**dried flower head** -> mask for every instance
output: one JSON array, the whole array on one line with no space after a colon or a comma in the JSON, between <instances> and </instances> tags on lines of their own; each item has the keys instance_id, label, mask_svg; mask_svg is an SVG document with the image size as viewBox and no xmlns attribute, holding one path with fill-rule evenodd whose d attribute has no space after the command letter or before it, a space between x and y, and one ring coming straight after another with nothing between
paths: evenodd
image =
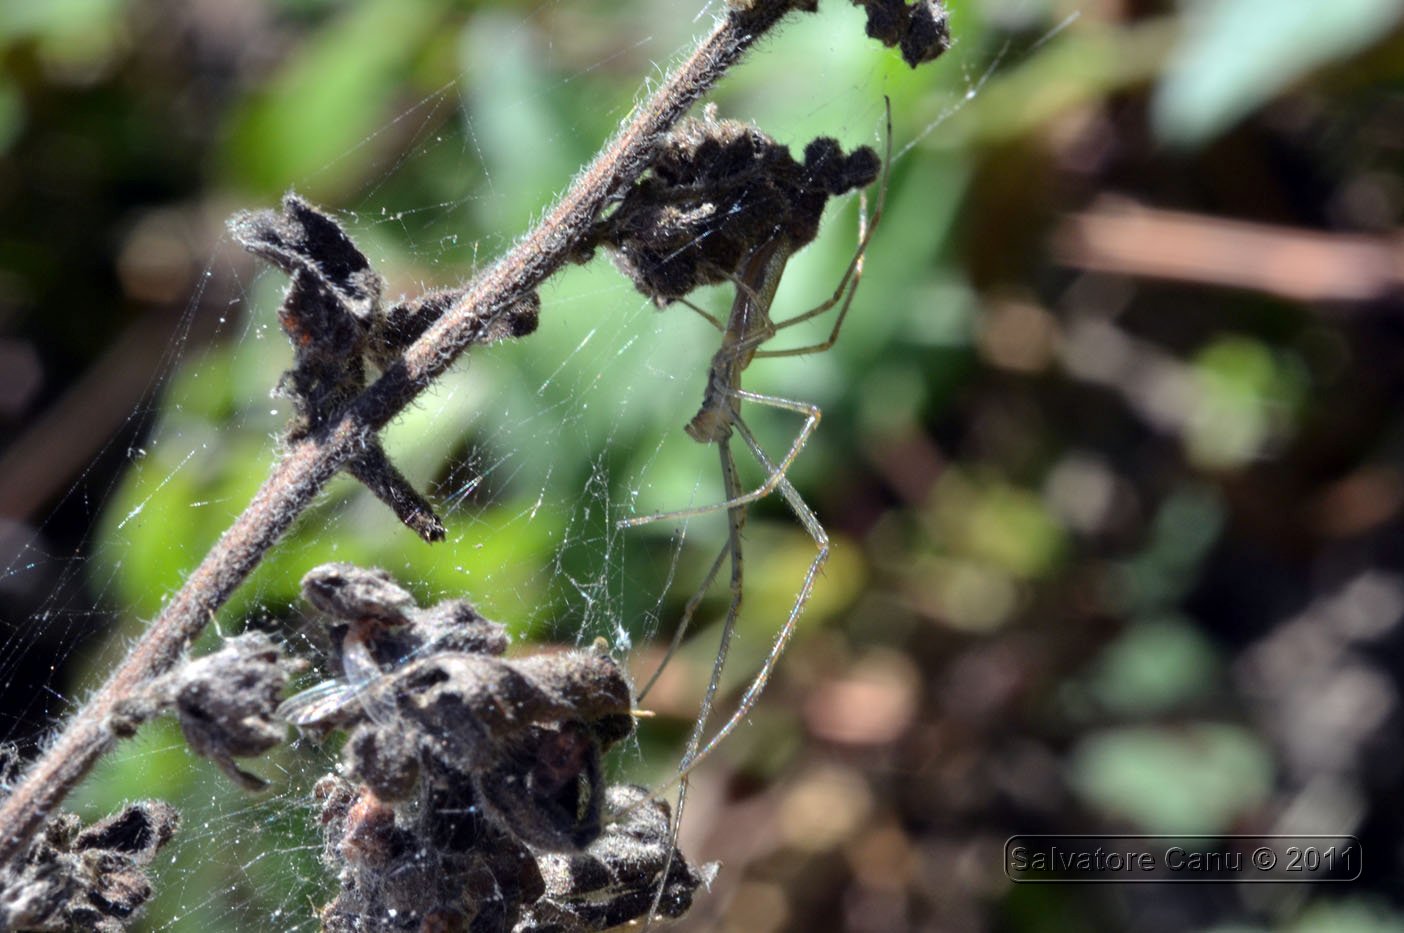
<instances>
[{"instance_id":1,"label":"dried flower head","mask_svg":"<svg viewBox=\"0 0 1404 933\"><path fill-rule=\"evenodd\" d=\"M367 385L367 362L384 371L394 366L404 350L463 296L465 289L437 290L382 309L383 280L337 222L291 192L283 198L281 211L240 213L230 221L231 232L245 248L286 272L292 279L279 311L279 322L294 347L294 365L280 380L279 392L292 400L297 414L286 431L289 440L299 440L335 421ZM367 437L362 452L344 467L393 510L401 521L427 541L442 540L446 531L431 507L389 461L377 438ZM533 292L508 314L498 316L479 340L483 343L527 335L536 329L540 301Z\"/></svg>"},{"instance_id":2,"label":"dried flower head","mask_svg":"<svg viewBox=\"0 0 1404 933\"><path fill-rule=\"evenodd\" d=\"M465 600L454 599L421 610L387 572L332 563L312 570L304 579L304 593L324 614L344 645L339 656L346 678L334 710L321 687L312 688L309 708L298 696L283 705L300 724L348 729L341 774L318 784L325 859L341 880L341 893L322 913L325 929L363 929L364 917L388 918L378 930L531 929L517 926L523 912L546 893L537 862L549 853L585 853L604 843L596 860L618 865L597 893L600 904L619 902L599 917L636 916L647 911L666 858L658 854L652 873L627 868L641 861L613 854L656 806L640 799L612 806L623 813L623 823L607 825L601 755L633 730L630 687L614 660L600 647L510 659L502 657L508 642L502 626L482 618ZM668 874L679 913L698 882L679 854ZM655 846L671 852L665 807L660 827L648 822ZM311 708L327 717L309 724L301 718ZM605 889L632 884L627 896ZM600 929L580 925L539 929Z\"/></svg>"},{"instance_id":3,"label":"dried flower head","mask_svg":"<svg viewBox=\"0 0 1404 933\"><path fill-rule=\"evenodd\" d=\"M158 800L127 805L122 811L84 829L78 816L66 812L49 820L23 860L0 873L0 930L91 931L95 933L120 933L151 896L152 889L145 870L162 846L171 839L180 821L176 810Z\"/></svg>"},{"instance_id":4,"label":"dried flower head","mask_svg":"<svg viewBox=\"0 0 1404 933\"><path fill-rule=\"evenodd\" d=\"M150 683L144 690L115 705L105 725L117 737L133 736L141 724L164 713L174 712L191 750L213 762L232 779L249 790L262 790L266 781L238 767L233 758L258 756L283 741L286 729L279 720L280 699L290 675L305 668L305 662L287 658L265 633L250 632L226 639L219 651L194 659Z\"/></svg>"},{"instance_id":5,"label":"dried flower head","mask_svg":"<svg viewBox=\"0 0 1404 933\"><path fill-rule=\"evenodd\" d=\"M867 17L866 35L882 42L886 47L899 47L905 62L914 69L920 64L934 60L950 48L951 42L948 21L949 15L943 0L917 0L910 4L904 0L851 0L855 5L864 7Z\"/></svg>"},{"instance_id":6,"label":"dried flower head","mask_svg":"<svg viewBox=\"0 0 1404 933\"><path fill-rule=\"evenodd\" d=\"M175 712L188 744L197 753L212 760L228 775L248 789L262 789L267 782L235 765L233 758L258 756L285 740L286 729L275 715L290 672L302 666L286 658L266 634L254 631L227 640L221 650L195 660L174 672L164 683L165 702Z\"/></svg>"},{"instance_id":7,"label":"dried flower head","mask_svg":"<svg viewBox=\"0 0 1404 933\"><path fill-rule=\"evenodd\" d=\"M782 238L789 253L814 240L827 199L871 183L881 167L875 151L863 146L846 155L835 140L824 137L809 142L802 162L793 159L788 149L755 127L737 121L717 119L714 107L708 107L703 118L682 120L661 146L648 176L629 190L615 211L599 225L590 246L605 245L613 251L620 266L641 291L661 306L699 287L733 280L747 257L762 246Z\"/></svg>"},{"instance_id":8,"label":"dried flower head","mask_svg":"<svg viewBox=\"0 0 1404 933\"><path fill-rule=\"evenodd\" d=\"M538 862L545 885L545 892L528 913L518 930L597 930L611 928L643 915L658 897L658 910L662 917L678 918L688 910L697 887L709 881L716 868L713 864L695 872L675 850L669 860L671 845L669 805L650 797L647 789L632 785L610 786L606 802L607 811L620 815L586 851L578 853L552 853L541 856ZM667 868L661 899L657 895L659 876Z\"/></svg>"}]
</instances>

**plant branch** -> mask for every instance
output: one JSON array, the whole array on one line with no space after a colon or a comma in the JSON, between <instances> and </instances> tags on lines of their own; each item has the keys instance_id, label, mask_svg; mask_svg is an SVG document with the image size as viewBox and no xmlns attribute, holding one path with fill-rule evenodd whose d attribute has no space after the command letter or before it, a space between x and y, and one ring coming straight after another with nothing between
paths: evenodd
<instances>
[{"instance_id":1,"label":"plant branch","mask_svg":"<svg viewBox=\"0 0 1404 933\"><path fill-rule=\"evenodd\" d=\"M470 283L465 295L331 423L290 445L248 507L227 530L98 692L73 716L59 736L0 805L0 866L11 863L25 852L36 831L104 753L132 730L121 709L151 680L172 668L211 618L332 477L467 348L488 338L498 317L506 314L570 259L603 209L647 169L657 142L759 37L771 29L792 9L813 9L813 0L752 0L731 3L730 12L632 117L544 219L504 257Z\"/></svg>"}]
</instances>

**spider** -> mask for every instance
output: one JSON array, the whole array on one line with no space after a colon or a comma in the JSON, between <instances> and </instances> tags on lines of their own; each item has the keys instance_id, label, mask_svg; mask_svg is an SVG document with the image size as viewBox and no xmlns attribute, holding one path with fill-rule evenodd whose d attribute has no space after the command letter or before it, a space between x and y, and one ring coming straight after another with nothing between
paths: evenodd
<instances>
[{"instance_id":1,"label":"spider","mask_svg":"<svg viewBox=\"0 0 1404 933\"><path fill-rule=\"evenodd\" d=\"M790 638L829 554L830 540L821 523L786 476L818 425L823 412L815 404L752 392L742 388L743 374L753 360L823 352L834 346L860 283L867 246L882 217L891 155L891 102L887 106L886 151L876 205L868 218L866 196L861 194L857 247L831 297L811 309L777 321L772 316L773 302L788 260L813 238L826 195L868 184L877 173L875 164L865 178L856 157L865 152L875 162L870 150L856 151L838 175L848 181L806 179L808 198L818 189L817 211L793 233L796 223L768 221L767 237L743 250L731 270L716 271L717 256L727 256L725 248L712 245L713 257L689 260L700 272L690 279L678 275L634 273L637 282L653 286L655 299L681 301L721 331L721 345L711 360L702 404L684 430L698 443L717 445L726 500L709 505L621 519L619 527L629 527L726 511L728 536L694 595L689 599L668 650L637 696L641 704L680 644L701 601L730 557L730 598L711 675L686 751L678 767L679 796L675 822L680 821L686 795L687 777L753 710ZM748 505L778 491L818 548L786 619L759 670L747 688L736 710L704 745L703 740L728 653L743 594L742 536ZM756 183L743 169L732 186L748 190L733 201L684 211L695 200L694 189L708 183L725 190L706 165L680 184L676 167L667 170L673 191L659 199L675 212L668 221L683 229L688 221L676 219L700 216L736 217L746 213L763 214L776 202L748 192ZM762 447L741 415L742 401L801 415L805 421L778 464ZM735 295L725 322L667 289L705 282L708 275L734 285ZM815 344L779 349L764 348L779 333L838 307L828 338ZM730 445L735 433L767 474L764 482L748 492L743 487ZM832 158L838 145L826 140L829 154L811 157L818 140L806 152L806 168ZM716 158L726 171L736 172L733 158ZM766 171L773 156L756 157ZM719 132L723 151L733 141ZM781 200L789 194L780 178ZM701 240L715 231L695 232ZM623 261L639 264L626 254Z\"/></svg>"}]
</instances>

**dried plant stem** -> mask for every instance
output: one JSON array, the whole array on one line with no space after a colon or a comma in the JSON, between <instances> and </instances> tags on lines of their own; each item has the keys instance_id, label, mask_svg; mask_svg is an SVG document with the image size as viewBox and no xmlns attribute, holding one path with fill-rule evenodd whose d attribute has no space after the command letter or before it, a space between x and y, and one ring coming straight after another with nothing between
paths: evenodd
<instances>
[{"instance_id":1,"label":"dried plant stem","mask_svg":"<svg viewBox=\"0 0 1404 933\"><path fill-rule=\"evenodd\" d=\"M21 857L40 825L121 735L123 705L155 677L171 669L211 618L342 465L475 342L481 342L497 317L528 297L540 283L563 266L607 203L646 170L658 139L763 35L791 10L813 8L803 0L757 0L734 8L633 116L535 230L470 285L468 292L327 428L290 445L246 510L236 519L98 692L71 718L59 736L0 805L0 866Z\"/></svg>"}]
</instances>

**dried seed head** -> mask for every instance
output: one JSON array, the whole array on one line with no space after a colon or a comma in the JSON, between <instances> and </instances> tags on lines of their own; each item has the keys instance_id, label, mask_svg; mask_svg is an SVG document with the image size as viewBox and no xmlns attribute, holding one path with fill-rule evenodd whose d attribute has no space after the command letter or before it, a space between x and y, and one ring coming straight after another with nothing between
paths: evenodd
<instances>
[{"instance_id":1,"label":"dried seed head","mask_svg":"<svg viewBox=\"0 0 1404 933\"><path fill-rule=\"evenodd\" d=\"M371 359L382 370L393 364L394 360L446 312L465 297L468 291L467 287L431 290L411 299L401 301L388 309L375 331L370 344ZM539 323L540 301L538 294L533 292L505 313L494 316L477 343L492 344L508 339L528 336L536 330Z\"/></svg>"},{"instance_id":2,"label":"dried seed head","mask_svg":"<svg viewBox=\"0 0 1404 933\"><path fill-rule=\"evenodd\" d=\"M531 742L532 729L575 723L585 727L592 743L603 748L632 731L631 702L627 681L613 660L592 651L574 651L509 660L484 655L444 652L407 665L387 682L405 728L432 738L426 745L441 770L477 774L501 768L503 756L512 755L520 763L519 745Z\"/></svg>"},{"instance_id":3,"label":"dried seed head","mask_svg":"<svg viewBox=\"0 0 1404 933\"><path fill-rule=\"evenodd\" d=\"M410 834L396 828L394 808L379 799L371 789L365 787L346 810L339 848L340 853L348 862L358 862L368 867L384 867L413 840Z\"/></svg>"},{"instance_id":4,"label":"dried seed head","mask_svg":"<svg viewBox=\"0 0 1404 933\"><path fill-rule=\"evenodd\" d=\"M393 802L407 799L415 793L420 772L419 763L421 748L416 736L396 728L381 728L374 724L367 724L354 730L342 752L345 772L359 779L382 799Z\"/></svg>"},{"instance_id":5,"label":"dried seed head","mask_svg":"<svg viewBox=\"0 0 1404 933\"><path fill-rule=\"evenodd\" d=\"M340 411L366 383L363 359L369 334L380 314L382 281L337 222L291 192L283 198L282 210L238 214L229 222L231 232L245 248L289 274L291 280L279 312L279 321L294 347L294 366L280 380L280 392L293 400L298 416L288 428L291 439L301 438Z\"/></svg>"},{"instance_id":6,"label":"dried seed head","mask_svg":"<svg viewBox=\"0 0 1404 933\"><path fill-rule=\"evenodd\" d=\"M337 563L308 573L307 596L339 620L334 628L352 639L360 618L376 613L398 624L362 626L362 646L382 669L361 689L360 712L340 721L351 728L343 753L342 776L323 778L314 793L322 803L323 858L342 882L338 895L322 912L324 930L363 930L366 917L377 917L377 929L420 933L441 929L538 931L600 929L647 914L665 865L669 865L661 910L670 917L683 913L701 879L672 847L666 805L648 800L642 789L605 788L601 757L610 745L632 732L631 689L615 661L601 647L508 659L506 632L463 600L447 600L423 610L384 572ZM557 867L550 898L541 871L549 864ZM606 825L606 802L618 821Z\"/></svg>"},{"instance_id":7,"label":"dried seed head","mask_svg":"<svg viewBox=\"0 0 1404 933\"><path fill-rule=\"evenodd\" d=\"M0 872L0 930L83 930L101 933L120 933L151 896L152 887L144 869L174 834L180 820L175 810L161 801L147 801L126 806L123 810L83 830L78 816L65 813L50 819L23 861Z\"/></svg>"},{"instance_id":8,"label":"dried seed head","mask_svg":"<svg viewBox=\"0 0 1404 933\"><path fill-rule=\"evenodd\" d=\"M249 250L277 266L293 278L290 290L325 291L330 303L306 308L309 312L334 314L343 310L367 327L378 314L383 281L337 222L291 191L283 197L281 212L268 211L239 213L230 220L229 227L235 238ZM312 339L320 335L320 331L305 329ZM307 320L307 325L314 326L322 322ZM302 342L291 330L295 343Z\"/></svg>"},{"instance_id":9,"label":"dried seed head","mask_svg":"<svg viewBox=\"0 0 1404 933\"><path fill-rule=\"evenodd\" d=\"M174 673L163 684L164 704L174 708L186 739L192 750L216 763L225 773L248 789L261 789L267 782L235 765L233 758L259 755L283 741L286 727L275 716L289 673L300 665L285 658L277 646L262 632L250 632L228 639L221 650L188 663Z\"/></svg>"},{"instance_id":10,"label":"dried seed head","mask_svg":"<svg viewBox=\"0 0 1404 933\"><path fill-rule=\"evenodd\" d=\"M342 883L337 896L320 912L324 931L364 931L372 917L375 931L413 933L439 929L492 931L513 929L522 905L536 901L544 888L533 857L521 843L478 816L471 788L427 785L415 807L391 806L338 777L329 776L318 783L323 801L324 858Z\"/></svg>"},{"instance_id":11,"label":"dried seed head","mask_svg":"<svg viewBox=\"0 0 1404 933\"><path fill-rule=\"evenodd\" d=\"M951 40L948 22L949 15L943 0L917 0L909 5L905 0L851 0L855 5L864 7L867 17L866 34L887 46L900 48L904 60L913 70L920 64L936 59L951 47Z\"/></svg>"},{"instance_id":12,"label":"dried seed head","mask_svg":"<svg viewBox=\"0 0 1404 933\"><path fill-rule=\"evenodd\" d=\"M483 617L472 603L465 599L448 599L420 611L412 628L413 634L418 637L423 647L416 646L416 650L427 652L447 651L498 656L504 654L511 641L504 626Z\"/></svg>"},{"instance_id":13,"label":"dried seed head","mask_svg":"<svg viewBox=\"0 0 1404 933\"><path fill-rule=\"evenodd\" d=\"M477 776L484 803L497 821L536 851L577 851L592 842L600 833L603 792L599 745L583 723L572 721L560 724L534 727L501 744L495 766Z\"/></svg>"},{"instance_id":14,"label":"dried seed head","mask_svg":"<svg viewBox=\"0 0 1404 933\"><path fill-rule=\"evenodd\" d=\"M610 928L643 916L652 905L671 845L668 804L651 798L645 788L629 785L610 786L606 798L606 811L620 815L585 852L577 854L543 854L538 861L546 889L544 896L532 907L519 930L594 930ZM679 917L690 907L694 892L711 874L693 870L675 848L658 910L664 917Z\"/></svg>"},{"instance_id":15,"label":"dried seed head","mask_svg":"<svg viewBox=\"0 0 1404 933\"><path fill-rule=\"evenodd\" d=\"M367 385L366 360L385 370L392 365L404 346L384 347L384 316L380 308L383 282L336 221L290 192L283 200L282 211L238 214L230 223L231 232L248 250L278 266L292 278L278 315L294 349L294 366L280 378L279 393L292 399L297 415L286 428L289 440L299 441L336 419ZM430 505L395 468L374 437L365 438L363 451L343 467L396 512L401 521L430 543L445 538L445 529ZM434 319L425 315L417 332L422 332Z\"/></svg>"},{"instance_id":16,"label":"dried seed head","mask_svg":"<svg viewBox=\"0 0 1404 933\"><path fill-rule=\"evenodd\" d=\"M304 575L301 585L304 598L320 611L336 619L351 621L372 619L388 625L398 625L407 622L417 607L415 600L388 572L375 568L361 568L348 563L331 563L318 566Z\"/></svg>"},{"instance_id":17,"label":"dried seed head","mask_svg":"<svg viewBox=\"0 0 1404 933\"><path fill-rule=\"evenodd\" d=\"M440 907L428 912L421 921L417 933L471 933L467 917L463 912Z\"/></svg>"},{"instance_id":18,"label":"dried seed head","mask_svg":"<svg viewBox=\"0 0 1404 933\"><path fill-rule=\"evenodd\" d=\"M878 175L878 156L865 146L845 156L837 142L823 137L808 144L803 163L796 161L785 147L754 127L733 120L718 120L710 106L702 118L682 120L661 146L648 177L628 191L616 211L602 222L590 244L611 247L622 270L660 306L681 297L697 287L729 281L753 251L780 238L792 252L814 239L827 198L868 184Z\"/></svg>"},{"instance_id":19,"label":"dried seed head","mask_svg":"<svg viewBox=\"0 0 1404 933\"><path fill-rule=\"evenodd\" d=\"M286 429L289 440L298 441L335 420L367 386L367 362L386 372L398 365L404 351L469 291L465 288L431 291L382 310L383 281L337 222L291 192L283 198L281 210L239 214L229 222L232 233L247 249L289 274L291 281L279 311L279 319L294 348L294 366L280 378L279 393L292 399L296 414ZM394 510L400 520L428 543L442 540L447 532L431 506L396 469L373 436L365 440L364 451L347 462L343 468ZM505 312L488 318L476 342L485 344L529 334L537 328L540 300L534 292Z\"/></svg>"}]
</instances>

